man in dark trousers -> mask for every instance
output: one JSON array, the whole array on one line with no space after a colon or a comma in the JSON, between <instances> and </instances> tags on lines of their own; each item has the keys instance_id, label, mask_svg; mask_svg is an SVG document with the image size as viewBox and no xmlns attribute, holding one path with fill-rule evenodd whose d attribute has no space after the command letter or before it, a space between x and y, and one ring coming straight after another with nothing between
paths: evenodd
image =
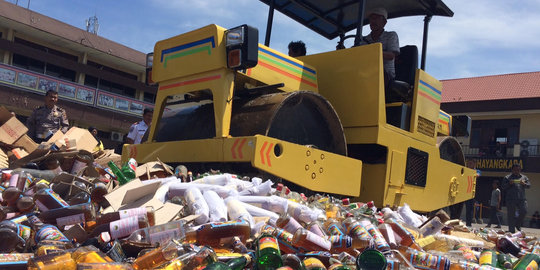
<instances>
[{"instance_id":1,"label":"man in dark trousers","mask_svg":"<svg viewBox=\"0 0 540 270\"><path fill-rule=\"evenodd\" d=\"M525 196L525 189L530 188L530 182L527 176L521 174L521 166L518 164L514 164L512 167L512 173L508 175L503 178L502 187L506 194L506 202L508 219L509 227L509 232L514 233L516 228L520 230L523 223L524 218L527 212L527 202ZM518 210L518 215L516 218L516 210Z\"/></svg>"}]
</instances>

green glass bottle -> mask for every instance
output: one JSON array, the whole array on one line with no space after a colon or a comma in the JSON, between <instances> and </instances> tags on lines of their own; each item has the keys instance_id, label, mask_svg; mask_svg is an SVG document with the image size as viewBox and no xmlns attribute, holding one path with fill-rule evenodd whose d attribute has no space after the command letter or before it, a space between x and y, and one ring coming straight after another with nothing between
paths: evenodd
<instances>
[{"instance_id":1,"label":"green glass bottle","mask_svg":"<svg viewBox=\"0 0 540 270\"><path fill-rule=\"evenodd\" d=\"M251 256L247 254L243 254L245 255L230 260L226 263L228 267L232 270L241 270L251 263Z\"/></svg>"},{"instance_id":2,"label":"green glass bottle","mask_svg":"<svg viewBox=\"0 0 540 270\"><path fill-rule=\"evenodd\" d=\"M528 253L520 258L514 266L513 269L516 270L521 270L538 269L540 262L540 256L537 255L532 253Z\"/></svg>"},{"instance_id":3,"label":"green glass bottle","mask_svg":"<svg viewBox=\"0 0 540 270\"><path fill-rule=\"evenodd\" d=\"M367 249L359 255L356 260L356 265L358 270L383 270L387 268L387 261L385 257L380 251L373 249Z\"/></svg>"},{"instance_id":4,"label":"green glass bottle","mask_svg":"<svg viewBox=\"0 0 540 270\"><path fill-rule=\"evenodd\" d=\"M204 270L231 270L231 268L226 264L222 262L213 262L215 263L208 264L206 267L202 268Z\"/></svg>"},{"instance_id":5,"label":"green glass bottle","mask_svg":"<svg viewBox=\"0 0 540 270\"><path fill-rule=\"evenodd\" d=\"M512 269L512 265L513 265L511 260L510 255L504 253L500 253L497 255L498 259L498 267L504 269Z\"/></svg>"},{"instance_id":6,"label":"green glass bottle","mask_svg":"<svg viewBox=\"0 0 540 270\"><path fill-rule=\"evenodd\" d=\"M117 179L120 185L127 184L125 183L130 182L118 167L113 161L109 161L108 164L108 165L113 172Z\"/></svg>"},{"instance_id":7,"label":"green glass bottle","mask_svg":"<svg viewBox=\"0 0 540 270\"><path fill-rule=\"evenodd\" d=\"M488 249L484 249L481 253L479 260L479 264L482 265L497 266L498 261L498 257L495 251L493 250Z\"/></svg>"},{"instance_id":8,"label":"green glass bottle","mask_svg":"<svg viewBox=\"0 0 540 270\"><path fill-rule=\"evenodd\" d=\"M123 174L126 178L129 181L135 178L136 177L136 173L135 171L137 167L137 163L134 158L130 158L122 167L121 170Z\"/></svg>"},{"instance_id":9,"label":"green glass bottle","mask_svg":"<svg viewBox=\"0 0 540 270\"><path fill-rule=\"evenodd\" d=\"M308 257L303 260L304 265L306 270L326 270L326 268L324 264L318 258L312 257Z\"/></svg>"},{"instance_id":10,"label":"green glass bottle","mask_svg":"<svg viewBox=\"0 0 540 270\"><path fill-rule=\"evenodd\" d=\"M257 259L257 270L272 270L278 268L282 266L282 261L280 252L277 240L274 236L267 234L263 234L258 238L257 243L256 255Z\"/></svg>"}]
</instances>

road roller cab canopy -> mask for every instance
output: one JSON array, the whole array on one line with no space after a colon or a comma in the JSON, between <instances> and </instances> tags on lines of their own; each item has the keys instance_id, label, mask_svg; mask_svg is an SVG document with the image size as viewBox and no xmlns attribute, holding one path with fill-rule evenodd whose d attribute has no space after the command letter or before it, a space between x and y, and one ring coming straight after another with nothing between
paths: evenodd
<instances>
[{"instance_id":1,"label":"road roller cab canopy","mask_svg":"<svg viewBox=\"0 0 540 270\"><path fill-rule=\"evenodd\" d=\"M382 7L386 9L388 13L388 19L410 16L425 16L422 49L421 68L424 69L427 40L428 24L433 16L439 16L452 17L454 12L440 0L343 0L339 1L317 0L303 0L299 1L281 0L260 0L269 6L269 13L265 41L265 45L269 47L274 9L277 10L319 34L329 39L340 38L338 44L343 45L343 41L348 38L355 37L355 44L359 44L362 33L362 26L369 23L366 17L366 12L378 7ZM356 29L355 35L345 35L349 32Z\"/></svg>"}]
</instances>

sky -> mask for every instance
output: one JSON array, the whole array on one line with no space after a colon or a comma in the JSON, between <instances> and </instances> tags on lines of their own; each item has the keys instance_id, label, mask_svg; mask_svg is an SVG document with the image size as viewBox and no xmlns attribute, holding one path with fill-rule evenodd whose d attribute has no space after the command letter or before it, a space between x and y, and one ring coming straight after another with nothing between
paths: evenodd
<instances>
[{"instance_id":1,"label":"sky","mask_svg":"<svg viewBox=\"0 0 540 270\"><path fill-rule=\"evenodd\" d=\"M450 79L515 73L540 71L540 16L537 15L540 10L540 1L536 0L511 1L507 0L445 0L446 5L455 12L453 17L434 17L429 26L429 36L427 50L426 71L438 79ZM145 53L153 51L154 44L158 41L211 24L216 24L226 28L231 28L245 23L259 28L259 42L264 43L268 6L257 0L67 0L8 0L21 6L69 24L86 30L85 20L96 15L99 23L98 35ZM270 47L286 54L288 43L292 40L303 40L307 45L308 54L317 53L334 50L338 40L328 40L280 13L275 12ZM400 46L416 44L421 51L422 39L423 17L416 16L389 20L384 29L397 32L400 40ZM369 33L369 26L364 26L364 34Z\"/></svg>"}]
</instances>

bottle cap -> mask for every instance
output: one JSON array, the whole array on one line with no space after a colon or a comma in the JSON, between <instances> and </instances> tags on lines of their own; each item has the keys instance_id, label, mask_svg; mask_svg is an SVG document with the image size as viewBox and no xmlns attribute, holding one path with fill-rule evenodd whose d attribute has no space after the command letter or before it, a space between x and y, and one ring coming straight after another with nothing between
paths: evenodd
<instances>
[{"instance_id":1,"label":"bottle cap","mask_svg":"<svg viewBox=\"0 0 540 270\"><path fill-rule=\"evenodd\" d=\"M102 232L100 235L100 240L105 243L107 243L111 241L111 237L109 233L110 232Z\"/></svg>"},{"instance_id":2,"label":"bottle cap","mask_svg":"<svg viewBox=\"0 0 540 270\"><path fill-rule=\"evenodd\" d=\"M345 198L341 200L343 205L347 206L348 205L350 204L350 199L349 198Z\"/></svg>"}]
</instances>

